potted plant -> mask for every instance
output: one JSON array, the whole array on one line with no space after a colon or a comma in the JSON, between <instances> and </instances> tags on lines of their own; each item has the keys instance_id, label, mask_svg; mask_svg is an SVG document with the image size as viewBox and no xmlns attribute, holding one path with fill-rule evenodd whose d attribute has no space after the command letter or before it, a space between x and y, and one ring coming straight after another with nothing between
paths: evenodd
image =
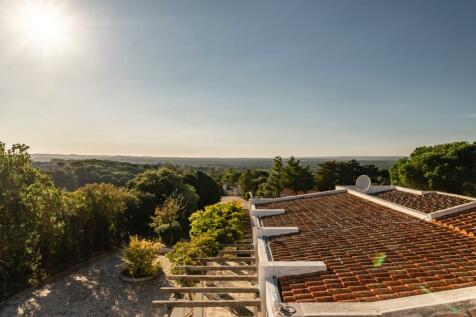
<instances>
[{"instance_id":1,"label":"potted plant","mask_svg":"<svg viewBox=\"0 0 476 317\"><path fill-rule=\"evenodd\" d=\"M161 267L157 257L159 252L162 247L162 243L155 242L150 240L142 239L136 236L132 236L128 245L124 250L124 253L122 259L124 266L124 270L121 272L120 277L123 281L132 282L141 282L151 280L157 277L161 271Z\"/></svg>"}]
</instances>

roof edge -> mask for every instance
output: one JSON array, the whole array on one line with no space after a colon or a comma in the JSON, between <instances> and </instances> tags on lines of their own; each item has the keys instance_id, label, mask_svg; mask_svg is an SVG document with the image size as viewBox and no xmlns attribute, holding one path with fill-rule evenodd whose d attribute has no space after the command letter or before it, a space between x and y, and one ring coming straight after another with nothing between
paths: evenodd
<instances>
[{"instance_id":1,"label":"roof edge","mask_svg":"<svg viewBox=\"0 0 476 317\"><path fill-rule=\"evenodd\" d=\"M414 217L423 220L430 220L429 214L417 210L393 203L383 199L373 196L351 189L347 189L347 192L352 195L356 196L360 198L380 205L391 209Z\"/></svg>"},{"instance_id":2,"label":"roof edge","mask_svg":"<svg viewBox=\"0 0 476 317\"><path fill-rule=\"evenodd\" d=\"M433 219L437 219L446 216L455 214L466 211L470 209L476 208L476 201L471 201L471 202L440 210L430 213L429 216Z\"/></svg>"},{"instance_id":3,"label":"roof edge","mask_svg":"<svg viewBox=\"0 0 476 317\"><path fill-rule=\"evenodd\" d=\"M452 304L458 305L473 304L476 297L476 287L469 287L419 295L398 298L372 302L351 302L307 303L286 303L296 309L296 313L293 317L298 317L341 316L382 316L393 315L396 313L401 314L419 311L429 310L434 311L436 307L441 306L443 309Z\"/></svg>"},{"instance_id":4,"label":"roof edge","mask_svg":"<svg viewBox=\"0 0 476 317\"><path fill-rule=\"evenodd\" d=\"M292 200L304 198L315 197L329 195L337 194L346 192L346 189L335 189L333 190L320 192L305 194L290 196L274 198L251 198L249 199L250 205L259 205L277 202L291 201Z\"/></svg>"}]
</instances>

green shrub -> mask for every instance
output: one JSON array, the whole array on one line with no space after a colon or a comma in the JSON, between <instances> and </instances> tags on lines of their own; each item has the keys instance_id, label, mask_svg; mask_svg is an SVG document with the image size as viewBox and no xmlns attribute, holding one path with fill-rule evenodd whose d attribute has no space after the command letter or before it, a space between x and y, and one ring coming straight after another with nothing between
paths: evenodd
<instances>
[{"instance_id":1,"label":"green shrub","mask_svg":"<svg viewBox=\"0 0 476 317\"><path fill-rule=\"evenodd\" d=\"M172 196L168 197L162 205L157 207L155 211L155 214L152 218L152 222L150 225L158 235L160 237L161 241L169 245L177 242L180 238L182 227L179 221L181 215L184 211L185 206L184 202L183 197L179 195L178 197Z\"/></svg>"},{"instance_id":2,"label":"green shrub","mask_svg":"<svg viewBox=\"0 0 476 317\"><path fill-rule=\"evenodd\" d=\"M213 237L203 235L194 237L191 241L183 242L178 242L173 249L167 256L174 264L179 265L200 265L201 261L195 260L198 258L205 257L209 257L217 255L219 249L219 245Z\"/></svg>"},{"instance_id":3,"label":"green shrub","mask_svg":"<svg viewBox=\"0 0 476 317\"><path fill-rule=\"evenodd\" d=\"M215 239L220 244L232 243L242 238L243 234L242 227L242 220L245 216L244 210L238 202L231 202L230 203L210 205L204 208L206 209L195 212L190 218L191 225L190 234L192 238L197 236L206 235Z\"/></svg>"},{"instance_id":4,"label":"green shrub","mask_svg":"<svg viewBox=\"0 0 476 317\"><path fill-rule=\"evenodd\" d=\"M127 274L132 277L143 277L156 275L160 269L160 265L157 259L158 252L160 251L161 245L160 243L144 239L141 239L137 236L132 236L130 240L129 245L125 248L123 258L122 258Z\"/></svg>"},{"instance_id":5,"label":"green shrub","mask_svg":"<svg viewBox=\"0 0 476 317\"><path fill-rule=\"evenodd\" d=\"M186 242L178 242L173 249L167 256L167 257L174 265L172 269L172 273L177 274L182 274L186 273L195 274L200 274L203 272L197 271L187 271L177 268L178 265L204 265L203 261L197 260L197 258L209 257L217 255L220 247L214 238L209 236L201 235L202 236L197 236ZM192 286L196 281L177 281L184 286Z\"/></svg>"},{"instance_id":6,"label":"green shrub","mask_svg":"<svg viewBox=\"0 0 476 317\"><path fill-rule=\"evenodd\" d=\"M241 221L245 215L243 208L236 201L224 204L217 204L208 206L203 210L195 212L190 218L191 226L190 232L191 240L188 242L178 242L172 252L167 256L174 265L172 272L175 274L189 273L194 274L201 274L201 272L185 271L176 267L178 265L203 265L202 261L196 259L200 258L216 256L222 245L226 243L231 243L241 238L243 234ZM187 281L177 281L183 285L192 285L197 282L189 280Z\"/></svg>"}]
</instances>

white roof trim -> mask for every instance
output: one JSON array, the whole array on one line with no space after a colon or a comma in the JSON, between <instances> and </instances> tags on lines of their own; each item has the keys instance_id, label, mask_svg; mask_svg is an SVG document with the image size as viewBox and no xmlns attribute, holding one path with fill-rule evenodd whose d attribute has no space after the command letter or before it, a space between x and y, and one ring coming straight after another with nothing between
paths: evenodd
<instances>
[{"instance_id":1,"label":"white roof trim","mask_svg":"<svg viewBox=\"0 0 476 317\"><path fill-rule=\"evenodd\" d=\"M417 195L424 195L432 193L434 193L434 191L426 191L413 189L399 186L395 186L395 189L399 191L406 192Z\"/></svg>"},{"instance_id":2,"label":"white roof trim","mask_svg":"<svg viewBox=\"0 0 476 317\"><path fill-rule=\"evenodd\" d=\"M251 216L260 217L265 217L269 216L280 215L285 213L285 210L283 209L257 209L253 208L250 210L250 214Z\"/></svg>"},{"instance_id":3,"label":"white roof trim","mask_svg":"<svg viewBox=\"0 0 476 317\"><path fill-rule=\"evenodd\" d=\"M445 209L436 211L429 214L429 216L433 219L437 219L441 217L461 212L474 208L476 208L476 201L472 201L470 202L465 204L459 205Z\"/></svg>"},{"instance_id":4,"label":"white roof trim","mask_svg":"<svg viewBox=\"0 0 476 317\"><path fill-rule=\"evenodd\" d=\"M476 299L476 287L468 287L464 288L412 296L373 302L350 302L308 303L287 303L295 308L297 312L293 317L344 316L380 316L391 313L393 316L398 313L398 315L427 309L434 312L436 306L443 306L442 309L447 305L454 304L462 304Z\"/></svg>"},{"instance_id":5,"label":"white roof trim","mask_svg":"<svg viewBox=\"0 0 476 317\"><path fill-rule=\"evenodd\" d=\"M256 198L250 199L250 204L253 205L257 205L270 203L277 202L289 201L297 199L313 197L315 197L343 193L347 190L345 189L337 189L333 190L327 191L312 193L299 195L282 197L276 198Z\"/></svg>"},{"instance_id":6,"label":"white roof trim","mask_svg":"<svg viewBox=\"0 0 476 317\"><path fill-rule=\"evenodd\" d=\"M394 210L410 215L419 219L426 220L430 220L429 214L417 210L393 203L383 199L363 193L351 189L347 189L348 193L358 197L372 202Z\"/></svg>"}]
</instances>

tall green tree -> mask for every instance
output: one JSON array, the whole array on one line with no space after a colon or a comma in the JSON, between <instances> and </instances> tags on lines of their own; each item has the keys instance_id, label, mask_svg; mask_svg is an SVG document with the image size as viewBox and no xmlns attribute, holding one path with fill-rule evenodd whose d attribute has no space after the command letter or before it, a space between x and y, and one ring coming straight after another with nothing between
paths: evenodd
<instances>
[{"instance_id":1,"label":"tall green tree","mask_svg":"<svg viewBox=\"0 0 476 317\"><path fill-rule=\"evenodd\" d=\"M62 192L54 187L50 179L36 169L32 168L30 155L27 153L28 147L24 145L16 144L10 149L6 148L4 143L0 143L0 261L2 265L3 275L7 277L5 281L0 279L0 297L24 285L33 285L42 280L46 272L45 260L54 262L57 240L62 234L64 226L62 216L66 211L62 203Z\"/></svg>"},{"instance_id":2,"label":"tall green tree","mask_svg":"<svg viewBox=\"0 0 476 317\"><path fill-rule=\"evenodd\" d=\"M287 188L293 190L295 194L301 191L307 192L313 188L315 184L314 177L312 172L309 166L301 166L300 161L291 156L287 163L283 173L283 185Z\"/></svg>"},{"instance_id":3,"label":"tall green tree","mask_svg":"<svg viewBox=\"0 0 476 317\"><path fill-rule=\"evenodd\" d=\"M438 190L461 194L476 196L476 142L472 143L466 142L455 142L439 145L418 147L411 153L410 157L401 159L390 169L391 180L393 184L425 190Z\"/></svg>"},{"instance_id":4,"label":"tall green tree","mask_svg":"<svg viewBox=\"0 0 476 317\"><path fill-rule=\"evenodd\" d=\"M186 174L184 178L184 182L194 187L195 190L199 197L198 206L198 210L206 206L219 202L221 197L221 189L217 182L211 177L207 174L201 171L197 171L190 173Z\"/></svg>"},{"instance_id":5,"label":"tall green tree","mask_svg":"<svg viewBox=\"0 0 476 317\"><path fill-rule=\"evenodd\" d=\"M254 170L247 169L240 174L239 184L242 192L242 196L247 199L250 193L256 195L260 185L266 183L269 173L265 170L258 169Z\"/></svg>"},{"instance_id":6,"label":"tall green tree","mask_svg":"<svg viewBox=\"0 0 476 317\"><path fill-rule=\"evenodd\" d=\"M258 193L259 196L268 197L279 197L281 193L284 188L284 169L283 162L281 157L278 156L274 158L273 165L269 173L269 177L267 179L266 183L264 183L259 186Z\"/></svg>"}]
</instances>

